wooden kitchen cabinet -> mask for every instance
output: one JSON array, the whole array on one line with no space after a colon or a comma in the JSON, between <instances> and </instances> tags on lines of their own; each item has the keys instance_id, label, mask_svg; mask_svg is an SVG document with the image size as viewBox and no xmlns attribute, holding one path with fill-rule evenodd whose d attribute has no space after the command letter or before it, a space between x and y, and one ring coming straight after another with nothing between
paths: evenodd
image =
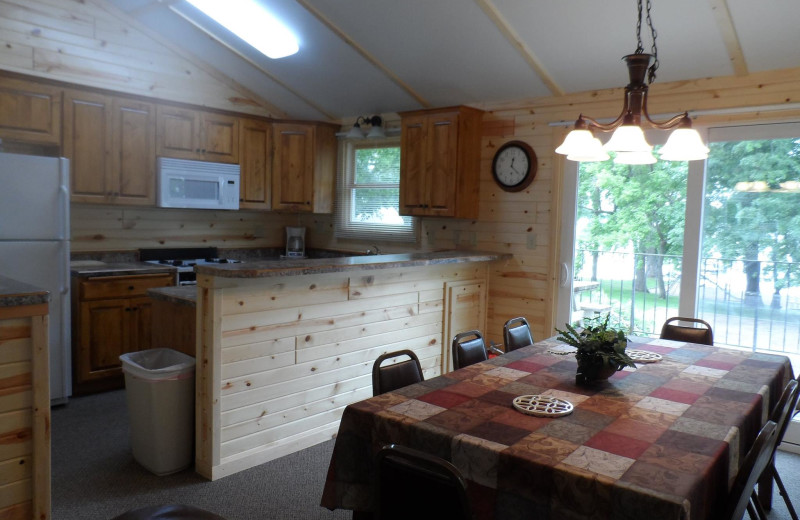
<instances>
[{"instance_id":1,"label":"wooden kitchen cabinet","mask_svg":"<svg viewBox=\"0 0 800 520\"><path fill-rule=\"evenodd\" d=\"M71 200L78 202L123 204L132 205L152 205L155 201L155 105L131 99L76 90L67 90L64 94L64 130L63 155L70 159L71 175Z\"/></svg>"},{"instance_id":2,"label":"wooden kitchen cabinet","mask_svg":"<svg viewBox=\"0 0 800 520\"><path fill-rule=\"evenodd\" d=\"M152 322L152 299L146 295L147 289L174 285L174 274L164 274L78 278L73 280L73 315L73 393L77 395L122 387L124 382L119 355L152 348L151 334Z\"/></svg>"},{"instance_id":3,"label":"wooden kitchen cabinet","mask_svg":"<svg viewBox=\"0 0 800 520\"><path fill-rule=\"evenodd\" d=\"M61 140L61 111L62 89L54 86L5 77L0 77L0 138L11 142L15 141L38 144L59 145Z\"/></svg>"},{"instance_id":4,"label":"wooden kitchen cabinet","mask_svg":"<svg viewBox=\"0 0 800 520\"><path fill-rule=\"evenodd\" d=\"M157 112L157 156L228 163L239 163L239 119L233 116L163 105L159 105Z\"/></svg>"},{"instance_id":5,"label":"wooden kitchen cabinet","mask_svg":"<svg viewBox=\"0 0 800 520\"><path fill-rule=\"evenodd\" d=\"M300 123L274 123L273 128L274 142L272 192L272 209L319 213L331 213L333 204L337 145L335 133L337 128L332 125Z\"/></svg>"},{"instance_id":6,"label":"wooden kitchen cabinet","mask_svg":"<svg viewBox=\"0 0 800 520\"><path fill-rule=\"evenodd\" d=\"M242 118L240 122L239 156L240 164L240 208L255 209L271 209L272 155L272 126L268 121Z\"/></svg>"},{"instance_id":7,"label":"wooden kitchen cabinet","mask_svg":"<svg viewBox=\"0 0 800 520\"><path fill-rule=\"evenodd\" d=\"M482 111L468 107L461 106L449 108L401 113L401 150L400 211L401 215L470 218L478 218L480 148Z\"/></svg>"}]
</instances>

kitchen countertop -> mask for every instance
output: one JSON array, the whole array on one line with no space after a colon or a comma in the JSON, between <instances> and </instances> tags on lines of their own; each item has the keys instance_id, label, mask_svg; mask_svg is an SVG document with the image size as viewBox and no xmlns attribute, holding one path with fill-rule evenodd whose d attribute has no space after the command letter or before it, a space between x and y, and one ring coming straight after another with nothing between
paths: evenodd
<instances>
[{"instance_id":1,"label":"kitchen countertop","mask_svg":"<svg viewBox=\"0 0 800 520\"><path fill-rule=\"evenodd\" d=\"M0 276L0 307L12 307L26 305L35 305L49 302L51 294L47 291L32 285L2 276Z\"/></svg>"},{"instance_id":2,"label":"kitchen countertop","mask_svg":"<svg viewBox=\"0 0 800 520\"><path fill-rule=\"evenodd\" d=\"M512 254L478 251L441 251L435 252L357 256L349 257L294 260L289 259L257 261L238 264L227 264L195 266L198 275L210 275L225 278L258 278L292 276L360 270L383 269L445 264L502 260L510 259Z\"/></svg>"},{"instance_id":3,"label":"kitchen countertop","mask_svg":"<svg viewBox=\"0 0 800 520\"><path fill-rule=\"evenodd\" d=\"M195 307L197 300L197 287L194 285L186 285L182 286L177 286L149 289L147 293L152 299L166 301L173 303Z\"/></svg>"},{"instance_id":4,"label":"kitchen countertop","mask_svg":"<svg viewBox=\"0 0 800 520\"><path fill-rule=\"evenodd\" d=\"M171 266L156 265L143 262L104 262L92 260L79 260L70 262L71 276L86 277L115 276L169 273L175 273L176 269Z\"/></svg>"}]
</instances>

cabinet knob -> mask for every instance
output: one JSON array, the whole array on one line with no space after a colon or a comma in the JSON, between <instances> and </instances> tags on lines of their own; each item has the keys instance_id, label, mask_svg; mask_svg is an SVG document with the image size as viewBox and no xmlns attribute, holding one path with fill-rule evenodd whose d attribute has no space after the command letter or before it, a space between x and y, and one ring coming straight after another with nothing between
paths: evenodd
<instances>
[{"instance_id":1,"label":"cabinet knob","mask_svg":"<svg viewBox=\"0 0 800 520\"><path fill-rule=\"evenodd\" d=\"M128 286L128 290L134 290L135 287L131 285L132 286Z\"/></svg>"},{"instance_id":2,"label":"cabinet knob","mask_svg":"<svg viewBox=\"0 0 800 520\"><path fill-rule=\"evenodd\" d=\"M126 307L125 310L127 312L131 311L131 308L130 307Z\"/></svg>"}]
</instances>

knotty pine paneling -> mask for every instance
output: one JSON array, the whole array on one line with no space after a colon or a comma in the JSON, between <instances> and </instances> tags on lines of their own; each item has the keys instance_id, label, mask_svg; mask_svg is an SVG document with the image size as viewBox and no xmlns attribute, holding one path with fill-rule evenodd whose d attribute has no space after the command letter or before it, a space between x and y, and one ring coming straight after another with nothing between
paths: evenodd
<instances>
[{"instance_id":1,"label":"knotty pine paneling","mask_svg":"<svg viewBox=\"0 0 800 520\"><path fill-rule=\"evenodd\" d=\"M0 69L61 81L161 99L265 116L276 115L261 100L253 99L248 92L236 88L235 79L220 80L187 57L178 54L138 29L138 22L118 17L116 8L111 5L104 7L106 0L0 0Z\"/></svg>"},{"instance_id":2,"label":"knotty pine paneling","mask_svg":"<svg viewBox=\"0 0 800 520\"><path fill-rule=\"evenodd\" d=\"M47 305L35 306L0 307L0 413L0 517L10 519L51 518L50 461L50 416L48 376Z\"/></svg>"},{"instance_id":3,"label":"knotty pine paneling","mask_svg":"<svg viewBox=\"0 0 800 520\"><path fill-rule=\"evenodd\" d=\"M376 358L387 352L411 348L419 357L425 379L440 375L449 357L449 342L444 337L448 320L480 328L469 308L445 308L446 287L455 286L484 287L489 273L486 262L413 268L364 270L354 272L258 279L203 278L199 281L201 294L199 313L200 355L204 362L198 376L202 390L210 399L201 398L201 403L216 403L212 406L199 406L198 469L205 476L215 479L334 436L344 406L372 395L371 370Z\"/></svg>"},{"instance_id":4,"label":"knotty pine paneling","mask_svg":"<svg viewBox=\"0 0 800 520\"><path fill-rule=\"evenodd\" d=\"M297 217L293 215L244 210L234 211L225 211L113 206L73 203L71 207L71 248L72 252L131 250L141 248L176 247L282 247L285 242L285 226L297 225Z\"/></svg>"}]
</instances>

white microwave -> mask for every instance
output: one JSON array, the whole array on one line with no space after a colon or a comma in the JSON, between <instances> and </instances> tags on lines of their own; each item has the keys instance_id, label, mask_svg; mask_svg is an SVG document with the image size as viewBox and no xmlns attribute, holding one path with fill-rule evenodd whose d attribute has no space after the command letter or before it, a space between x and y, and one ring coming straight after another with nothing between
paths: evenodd
<instances>
[{"instance_id":1,"label":"white microwave","mask_svg":"<svg viewBox=\"0 0 800 520\"><path fill-rule=\"evenodd\" d=\"M168 208L215 209L234 210L239 208L240 165L159 157L157 161L157 206Z\"/></svg>"}]
</instances>

